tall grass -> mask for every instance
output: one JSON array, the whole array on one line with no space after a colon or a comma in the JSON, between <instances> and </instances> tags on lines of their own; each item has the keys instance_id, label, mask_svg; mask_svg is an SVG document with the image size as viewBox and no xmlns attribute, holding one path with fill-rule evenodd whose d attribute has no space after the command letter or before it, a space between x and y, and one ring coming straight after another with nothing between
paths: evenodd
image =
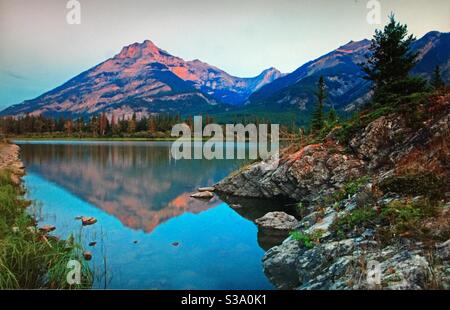
<instances>
[{"instance_id":1,"label":"tall grass","mask_svg":"<svg viewBox=\"0 0 450 310\"><path fill-rule=\"evenodd\" d=\"M0 289L37 289L42 288L65 289L88 288L92 286L92 275L90 269L84 261L82 255L82 250L79 245L71 241L62 241L39 232L36 228L35 219L26 212L26 208L31 204L23 198L24 191L22 187L12 183L9 171L2 170L0 174ZM69 285L66 280L67 274L70 270L66 267L69 260L78 260L82 265L82 283L77 285Z\"/></svg>"}]
</instances>

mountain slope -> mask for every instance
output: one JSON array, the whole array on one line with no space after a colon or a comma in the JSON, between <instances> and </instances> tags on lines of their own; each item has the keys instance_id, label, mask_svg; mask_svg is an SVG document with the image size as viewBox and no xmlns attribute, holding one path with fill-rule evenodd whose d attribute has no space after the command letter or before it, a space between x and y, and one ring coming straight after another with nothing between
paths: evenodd
<instances>
[{"instance_id":1,"label":"mountain slope","mask_svg":"<svg viewBox=\"0 0 450 310\"><path fill-rule=\"evenodd\" d=\"M364 74L358 64L365 62L365 55L369 53L370 41L363 40L358 42L351 42L321 57L302 66L293 72L265 86L250 96L246 109L250 110L263 109L272 113L291 111L296 114L300 114L296 119L302 123L307 121L314 105L316 85L321 74L325 77L328 94L327 102L329 108L331 104L343 113L354 111L366 101L370 95L370 83L364 79ZM419 61L413 71L414 74L419 74L427 78L430 77L436 65L441 65L444 80L450 83L450 33L431 32L414 43L413 49L419 52Z\"/></svg>"},{"instance_id":2,"label":"mountain slope","mask_svg":"<svg viewBox=\"0 0 450 310\"><path fill-rule=\"evenodd\" d=\"M36 98L11 107L1 112L0 115L10 115L41 114L49 116L57 116L76 117L90 115L102 112L113 113L118 117L127 116L135 112L139 114L159 113L163 112L189 114L207 112L217 108L217 104L239 104L245 101L249 95L264 85L281 76L280 72L273 68L267 70L253 78L242 78L234 77L223 71L198 60L187 61L171 55L148 40L141 43L136 43L123 48L119 54L75 77L64 84Z\"/></svg>"},{"instance_id":3,"label":"mountain slope","mask_svg":"<svg viewBox=\"0 0 450 310\"><path fill-rule=\"evenodd\" d=\"M133 113L141 114L160 113L178 113L184 115L211 113L220 121L243 118L254 117L269 119L274 122L304 125L308 123L315 101L316 85L320 75L324 75L328 94L326 108L333 106L342 114L351 113L365 103L370 96L370 83L365 79L359 64L364 62L369 51L370 40L351 42L317 59L307 63L285 76L273 67L252 78L239 78L198 60L187 61L171 55L148 40L125 47L118 55L81 74L59 87L37 98L9 108L0 112L0 116L11 115L38 114L73 117L86 116L102 112L128 117ZM413 72L429 79L436 65L440 65L444 80L450 83L450 33L442 33L434 31L427 34L413 44L413 49L419 52L419 60Z\"/></svg>"}]
</instances>

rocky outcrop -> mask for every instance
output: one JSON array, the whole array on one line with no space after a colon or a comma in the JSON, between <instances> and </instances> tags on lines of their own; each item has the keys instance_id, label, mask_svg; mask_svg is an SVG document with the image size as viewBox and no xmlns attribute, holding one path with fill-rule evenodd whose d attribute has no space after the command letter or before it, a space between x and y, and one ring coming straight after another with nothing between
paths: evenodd
<instances>
[{"instance_id":1,"label":"rocky outcrop","mask_svg":"<svg viewBox=\"0 0 450 310\"><path fill-rule=\"evenodd\" d=\"M242 197L273 198L281 196L296 200L313 200L319 195L328 194L341 187L345 182L363 175L365 167L363 160L344 153L342 146L335 144L317 144L306 146L299 151L280 160L272 158L266 162L255 163L232 175L215 186L217 191Z\"/></svg>"},{"instance_id":2,"label":"rocky outcrop","mask_svg":"<svg viewBox=\"0 0 450 310\"><path fill-rule=\"evenodd\" d=\"M326 142L318 144L307 145L295 153L272 158L264 162L259 162L246 167L224 179L215 186L217 191L230 195L258 198L268 198L285 197L297 201L311 202L330 194L347 182L369 173L381 178L390 175L404 171L413 170L430 171L440 175L446 179L450 179L450 160L448 155L450 148L450 95L433 98L434 103L422 112L430 116L419 128L407 124L404 116L397 114L382 116L370 123L345 146L339 143L339 139L330 134Z\"/></svg>"},{"instance_id":3,"label":"rocky outcrop","mask_svg":"<svg viewBox=\"0 0 450 310\"><path fill-rule=\"evenodd\" d=\"M411 250L410 245L397 245L380 248L375 241L368 241L361 238L355 238L321 244L309 250L300 248L297 241L288 238L282 245L275 247L268 251L263 260L266 274L272 282L280 289L407 289L425 289L431 281L432 271L427 252L421 248L421 244L416 244L417 250ZM449 285L447 273L450 266L447 261L445 268L438 274L447 278L443 283L448 287ZM372 274L367 272L371 265L376 268ZM375 281L370 277L374 275ZM378 277L381 281L377 282Z\"/></svg>"},{"instance_id":4,"label":"rocky outcrop","mask_svg":"<svg viewBox=\"0 0 450 310\"><path fill-rule=\"evenodd\" d=\"M342 210L338 212L330 208L325 209L326 219L319 219L314 213L302 219L296 227L308 234L321 230L321 241L312 248L307 247L292 237L287 238L283 243L268 250L263 259L263 265L265 273L272 283L279 289L373 289L405 289L450 288L450 240L446 242L436 245L435 249L431 249L421 242L415 241L403 237L390 244L385 244L376 239L374 230L369 228L361 233L356 232L348 234L346 239L341 240L332 234L327 218L341 218L350 212L355 208L356 195L344 201ZM393 198L381 198L379 204L391 202ZM449 203L444 209L450 208Z\"/></svg>"},{"instance_id":5,"label":"rocky outcrop","mask_svg":"<svg viewBox=\"0 0 450 310\"><path fill-rule=\"evenodd\" d=\"M293 234L282 243L269 249L263 259L264 271L273 284L280 289L408 289L450 288L450 241L442 242L450 237L450 93L431 97L418 106L417 113L424 115L419 119L407 111L382 116L355 130L351 137L337 134L340 128L330 133L323 143L304 146L293 154L285 150L279 161L274 159L253 164L233 174L215 186L217 191L229 195L263 198L287 198L302 203L302 218L295 228L297 234ZM426 203L413 207L419 200ZM342 145L341 139L349 142Z\"/></svg>"},{"instance_id":6,"label":"rocky outcrop","mask_svg":"<svg viewBox=\"0 0 450 310\"><path fill-rule=\"evenodd\" d=\"M11 180L17 185L21 183L21 177L25 175L25 168L19 157L20 148L16 145L7 143L0 143L0 170L4 170L8 171L11 175Z\"/></svg>"}]
</instances>

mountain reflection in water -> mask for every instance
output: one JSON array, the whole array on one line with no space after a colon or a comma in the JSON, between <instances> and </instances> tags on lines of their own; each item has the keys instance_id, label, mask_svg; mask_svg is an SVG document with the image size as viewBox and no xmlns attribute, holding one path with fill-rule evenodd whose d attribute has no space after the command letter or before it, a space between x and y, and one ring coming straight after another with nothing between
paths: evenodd
<instances>
[{"instance_id":1,"label":"mountain reflection in water","mask_svg":"<svg viewBox=\"0 0 450 310\"><path fill-rule=\"evenodd\" d=\"M150 148L147 143L129 143L45 144L21 144L22 159L25 163L28 171L39 174L48 180L58 184L78 196L117 218L125 225L134 229L141 229L150 233L155 227L166 220L186 212L197 213L215 206L220 202L216 199L209 201L190 198L190 194L199 187L212 184L226 175L239 165L237 161L232 162L225 160L210 161L206 160L184 160L176 161L171 159L168 144L154 142Z\"/></svg>"},{"instance_id":2,"label":"mountain reflection in water","mask_svg":"<svg viewBox=\"0 0 450 310\"><path fill-rule=\"evenodd\" d=\"M229 202L240 206L232 208L225 202L229 197L215 197L209 201L194 199L189 196L199 187L212 185L240 167L244 163L231 160L172 160L170 154L171 142L133 142L15 141L21 146L21 157L27 169L25 180L30 199L38 201L42 206L41 224L53 224L58 228L52 234L65 238L73 233L82 233L83 244L93 253L92 265L95 275L94 288L141 289L267 289L273 288L263 273L261 260L265 250L281 241L257 229L255 219L274 209L273 203L240 200ZM98 219L98 224L81 228L81 222L74 219L80 216L92 216ZM92 241L98 242L94 248L87 245ZM278 201L277 208L284 208Z\"/></svg>"}]
</instances>

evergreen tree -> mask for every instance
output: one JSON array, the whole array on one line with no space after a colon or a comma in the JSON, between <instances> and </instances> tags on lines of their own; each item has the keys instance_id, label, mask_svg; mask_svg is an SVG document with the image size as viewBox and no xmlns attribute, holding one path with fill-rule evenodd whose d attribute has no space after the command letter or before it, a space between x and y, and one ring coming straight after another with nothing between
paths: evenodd
<instances>
[{"instance_id":1,"label":"evergreen tree","mask_svg":"<svg viewBox=\"0 0 450 310\"><path fill-rule=\"evenodd\" d=\"M327 120L330 125L333 124L337 123L338 119L338 116L336 111L333 107L328 113Z\"/></svg>"},{"instance_id":2,"label":"evergreen tree","mask_svg":"<svg viewBox=\"0 0 450 310\"><path fill-rule=\"evenodd\" d=\"M135 113L133 113L132 117L129 121L128 124L128 128L127 132L130 134L132 134L136 132L136 120L137 118Z\"/></svg>"},{"instance_id":3,"label":"evergreen tree","mask_svg":"<svg viewBox=\"0 0 450 310\"><path fill-rule=\"evenodd\" d=\"M99 118L97 116L93 116L90 121L89 127L92 134L92 136L96 137L98 135L99 129Z\"/></svg>"},{"instance_id":4,"label":"evergreen tree","mask_svg":"<svg viewBox=\"0 0 450 310\"><path fill-rule=\"evenodd\" d=\"M408 35L407 25L402 25L395 20L395 16L392 13L389 17L389 23L385 26L383 31L376 30L371 46L367 64L362 66L363 70L367 75L366 78L374 83L374 101L381 104L395 103L399 97L410 95L411 93L424 91L425 87L424 80L417 77L410 77L409 72L416 65L418 53L411 51L411 46L415 39L414 35Z\"/></svg>"},{"instance_id":5,"label":"evergreen tree","mask_svg":"<svg viewBox=\"0 0 450 310\"><path fill-rule=\"evenodd\" d=\"M433 76L431 80L431 86L432 86L434 90L440 90L444 88L445 86L445 84L442 78L441 74L441 70L439 64L435 69L433 73Z\"/></svg>"},{"instance_id":6,"label":"evergreen tree","mask_svg":"<svg viewBox=\"0 0 450 310\"><path fill-rule=\"evenodd\" d=\"M69 136L72 135L73 129L73 122L72 120L68 120L65 122L64 129L64 130Z\"/></svg>"},{"instance_id":7,"label":"evergreen tree","mask_svg":"<svg viewBox=\"0 0 450 310\"><path fill-rule=\"evenodd\" d=\"M326 98L325 85L324 77L322 75L319 79L318 86L318 90L316 93L317 100L317 104L314 112L313 112L311 124L311 128L313 131L317 131L322 129L324 124L323 110L324 102Z\"/></svg>"},{"instance_id":8,"label":"evergreen tree","mask_svg":"<svg viewBox=\"0 0 450 310\"><path fill-rule=\"evenodd\" d=\"M106 130L108 125L108 120L106 115L104 112L100 115L99 122L99 132L101 136L104 136L106 134Z\"/></svg>"},{"instance_id":9,"label":"evergreen tree","mask_svg":"<svg viewBox=\"0 0 450 310\"><path fill-rule=\"evenodd\" d=\"M151 116L150 116L148 120L148 132L151 134L155 134L157 131L157 127L155 119L155 117Z\"/></svg>"}]
</instances>

